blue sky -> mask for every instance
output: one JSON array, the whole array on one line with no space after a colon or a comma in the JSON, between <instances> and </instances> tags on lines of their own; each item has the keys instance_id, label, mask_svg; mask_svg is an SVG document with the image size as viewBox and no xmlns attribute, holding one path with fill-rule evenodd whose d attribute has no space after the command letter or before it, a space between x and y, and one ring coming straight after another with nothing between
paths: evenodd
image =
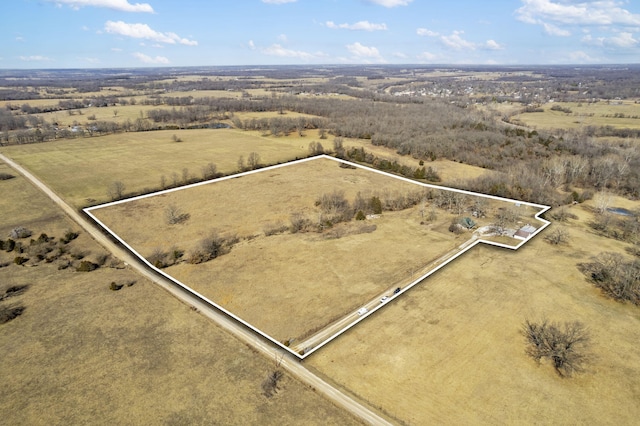
<instances>
[{"instance_id":1,"label":"blue sky","mask_svg":"<svg viewBox=\"0 0 640 426\"><path fill-rule=\"evenodd\" d=\"M0 33L0 68L56 68L308 64L494 64L501 65L638 63L640 58L640 0L272 0L1 0L0 14L3 18Z\"/></svg>"}]
</instances>

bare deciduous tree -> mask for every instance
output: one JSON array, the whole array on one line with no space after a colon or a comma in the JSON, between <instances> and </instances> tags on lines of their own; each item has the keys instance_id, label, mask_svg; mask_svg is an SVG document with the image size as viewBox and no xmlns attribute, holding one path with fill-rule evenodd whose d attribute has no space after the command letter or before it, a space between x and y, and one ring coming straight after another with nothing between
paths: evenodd
<instances>
[{"instance_id":1,"label":"bare deciduous tree","mask_svg":"<svg viewBox=\"0 0 640 426\"><path fill-rule=\"evenodd\" d=\"M569 235L568 231L564 228L556 228L545 236L545 240L549 242L550 244L557 245L561 244L568 243L569 239Z\"/></svg>"},{"instance_id":2,"label":"bare deciduous tree","mask_svg":"<svg viewBox=\"0 0 640 426\"><path fill-rule=\"evenodd\" d=\"M217 167L215 164L210 162L205 166L202 169L202 175L204 180L213 179L217 177L218 176Z\"/></svg>"},{"instance_id":3,"label":"bare deciduous tree","mask_svg":"<svg viewBox=\"0 0 640 426\"><path fill-rule=\"evenodd\" d=\"M260 163L260 155L256 152L251 152L247 158L247 166L252 170L257 169Z\"/></svg>"},{"instance_id":4,"label":"bare deciduous tree","mask_svg":"<svg viewBox=\"0 0 640 426\"><path fill-rule=\"evenodd\" d=\"M601 191L594 195L593 201L595 209L597 213L602 214L606 213L611 204L613 196L610 192Z\"/></svg>"},{"instance_id":5,"label":"bare deciduous tree","mask_svg":"<svg viewBox=\"0 0 640 426\"><path fill-rule=\"evenodd\" d=\"M114 201L123 198L125 187L124 183L120 181L115 181L109 186L108 191L108 196Z\"/></svg>"},{"instance_id":6,"label":"bare deciduous tree","mask_svg":"<svg viewBox=\"0 0 640 426\"><path fill-rule=\"evenodd\" d=\"M564 323L563 325L554 322L550 322L545 319L538 323L526 320L522 328L522 332L528 343L526 353L538 362L544 359L551 361L557 373L561 376L566 377L578 372L584 371L584 365L589 359L588 347L590 342L589 332L581 322Z\"/></svg>"},{"instance_id":7,"label":"bare deciduous tree","mask_svg":"<svg viewBox=\"0 0 640 426\"><path fill-rule=\"evenodd\" d=\"M171 225L180 223L184 222L190 218L190 214L182 212L181 208L173 204L171 204L166 207L165 212L165 219L167 223Z\"/></svg>"},{"instance_id":8,"label":"bare deciduous tree","mask_svg":"<svg viewBox=\"0 0 640 426\"><path fill-rule=\"evenodd\" d=\"M594 262L578 265L582 272L587 275L590 281L604 292L608 296L618 301L628 301L636 305L640 305L640 260L625 261L624 257L620 254L611 252L600 253L593 261Z\"/></svg>"}]
</instances>

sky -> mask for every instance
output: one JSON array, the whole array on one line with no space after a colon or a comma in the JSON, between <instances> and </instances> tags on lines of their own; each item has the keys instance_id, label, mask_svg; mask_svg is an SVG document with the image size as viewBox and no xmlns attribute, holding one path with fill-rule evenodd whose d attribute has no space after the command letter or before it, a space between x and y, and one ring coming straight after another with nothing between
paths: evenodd
<instances>
[{"instance_id":1,"label":"sky","mask_svg":"<svg viewBox=\"0 0 640 426\"><path fill-rule=\"evenodd\" d=\"M620 64L640 62L640 0L219 0L0 0L0 69L158 67L248 65L372 64L530 65L581 64Z\"/></svg>"}]
</instances>

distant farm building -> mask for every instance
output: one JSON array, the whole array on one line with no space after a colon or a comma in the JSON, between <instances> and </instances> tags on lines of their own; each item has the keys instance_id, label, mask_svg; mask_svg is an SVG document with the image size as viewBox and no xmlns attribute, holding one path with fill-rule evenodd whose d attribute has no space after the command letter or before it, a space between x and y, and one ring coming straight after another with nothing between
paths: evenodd
<instances>
[{"instance_id":1,"label":"distant farm building","mask_svg":"<svg viewBox=\"0 0 640 426\"><path fill-rule=\"evenodd\" d=\"M525 240L529 238L532 234L536 232L537 229L533 226L532 226L528 224L518 229L514 235L514 238Z\"/></svg>"}]
</instances>

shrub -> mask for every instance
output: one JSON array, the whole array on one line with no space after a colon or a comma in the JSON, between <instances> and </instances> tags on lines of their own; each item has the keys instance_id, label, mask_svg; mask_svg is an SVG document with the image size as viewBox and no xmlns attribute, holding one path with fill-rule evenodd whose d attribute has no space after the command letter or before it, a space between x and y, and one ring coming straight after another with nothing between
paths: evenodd
<instances>
[{"instance_id":1,"label":"shrub","mask_svg":"<svg viewBox=\"0 0 640 426\"><path fill-rule=\"evenodd\" d=\"M367 219L366 218L366 216L362 210L358 210L357 215L356 213L355 219L359 221Z\"/></svg>"},{"instance_id":2,"label":"shrub","mask_svg":"<svg viewBox=\"0 0 640 426\"><path fill-rule=\"evenodd\" d=\"M80 233L69 230L67 231L66 231L64 236L60 241L65 244L67 244L71 241L75 239L80 235L78 234Z\"/></svg>"},{"instance_id":3,"label":"shrub","mask_svg":"<svg viewBox=\"0 0 640 426\"><path fill-rule=\"evenodd\" d=\"M290 224L291 222L290 231L292 233L294 233L306 231L310 225L310 221L301 213L292 213L290 216Z\"/></svg>"},{"instance_id":4,"label":"shrub","mask_svg":"<svg viewBox=\"0 0 640 426\"><path fill-rule=\"evenodd\" d=\"M13 262L17 265L22 265L28 261L29 259L25 257L21 256L16 256L18 257L15 257Z\"/></svg>"},{"instance_id":5,"label":"shrub","mask_svg":"<svg viewBox=\"0 0 640 426\"><path fill-rule=\"evenodd\" d=\"M17 227L10 231L9 236L10 238L15 239L27 238L31 236L32 232L31 231L24 227Z\"/></svg>"},{"instance_id":6,"label":"shrub","mask_svg":"<svg viewBox=\"0 0 640 426\"><path fill-rule=\"evenodd\" d=\"M569 240L569 235L568 231L563 228L557 228L545 236L545 240L551 244L556 245L567 243Z\"/></svg>"},{"instance_id":7,"label":"shrub","mask_svg":"<svg viewBox=\"0 0 640 426\"><path fill-rule=\"evenodd\" d=\"M569 219L577 219L578 217L574 214L570 212L569 212L567 208L563 206L557 209L553 209L550 213L550 215L551 219L562 222L566 222Z\"/></svg>"},{"instance_id":8,"label":"shrub","mask_svg":"<svg viewBox=\"0 0 640 426\"><path fill-rule=\"evenodd\" d=\"M287 231L289 228L288 226L282 223L277 223L275 224L270 224L266 225L263 229L265 236L270 236L283 233Z\"/></svg>"},{"instance_id":9,"label":"shrub","mask_svg":"<svg viewBox=\"0 0 640 426\"><path fill-rule=\"evenodd\" d=\"M277 369L268 375L266 379L263 381L262 386L263 394L269 399L273 394L277 393L278 387L278 383L283 376L283 372Z\"/></svg>"},{"instance_id":10,"label":"shrub","mask_svg":"<svg viewBox=\"0 0 640 426\"><path fill-rule=\"evenodd\" d=\"M171 225L176 224L182 223L186 221L190 218L190 213L183 213L179 207L175 205L171 204L165 210L165 219L167 223Z\"/></svg>"},{"instance_id":11,"label":"shrub","mask_svg":"<svg viewBox=\"0 0 640 426\"><path fill-rule=\"evenodd\" d=\"M18 317L24 312L25 308L24 306L11 307L5 306L0 306L0 324L6 323Z\"/></svg>"},{"instance_id":12,"label":"shrub","mask_svg":"<svg viewBox=\"0 0 640 426\"><path fill-rule=\"evenodd\" d=\"M85 260L84 260L76 267L76 271L81 272L90 272L98 268L100 266L92 262Z\"/></svg>"},{"instance_id":13,"label":"shrub","mask_svg":"<svg viewBox=\"0 0 640 426\"><path fill-rule=\"evenodd\" d=\"M381 214L382 212L382 203L378 196L373 196L370 201L370 207L374 214Z\"/></svg>"}]
</instances>

